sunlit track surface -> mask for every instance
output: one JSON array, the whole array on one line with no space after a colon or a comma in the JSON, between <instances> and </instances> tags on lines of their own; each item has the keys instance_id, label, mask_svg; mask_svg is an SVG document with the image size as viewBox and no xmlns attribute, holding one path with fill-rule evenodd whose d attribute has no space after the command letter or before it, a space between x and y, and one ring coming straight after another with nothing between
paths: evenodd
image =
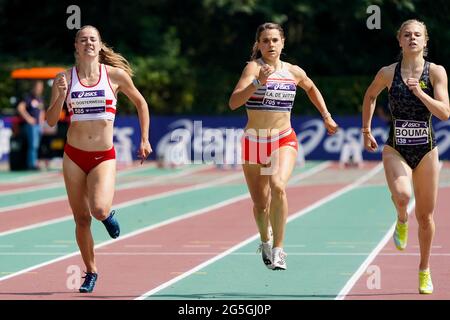
<instances>
[{"instance_id":1,"label":"sunlit track surface","mask_svg":"<svg viewBox=\"0 0 450 320\"><path fill-rule=\"evenodd\" d=\"M96 257L100 278L93 294L83 295L67 284L73 281L67 269L75 266L80 272L84 269L74 237L74 222L65 198L38 205L0 212L0 299L336 299L345 285L384 237L395 220L395 213L391 204L382 168L378 162L367 162L358 168L344 168L333 162L308 162L305 168L296 168L287 190L290 214L286 234L285 249L287 253L288 271L274 272L265 268L256 249L259 242L251 210L252 206L241 170L219 170L212 166L192 166L171 170L158 169L154 166L119 171L114 206L117 210L123 233L117 240L109 239L102 225L94 220L92 229L96 245ZM412 243L410 252L398 256L396 252L382 251L379 256L401 262L405 259L417 260L417 245ZM432 259L448 259L447 251L442 243L434 243L438 246ZM437 266L433 270L433 279L447 271ZM56 172L53 181L42 180L42 184L63 182ZM450 166L445 163L440 176L445 177L449 175ZM371 299L370 295L361 294L357 297ZM415 263L407 262L407 266L416 267ZM412 293L417 283L411 282ZM32 182L23 180L23 186Z\"/></svg>"}]
</instances>

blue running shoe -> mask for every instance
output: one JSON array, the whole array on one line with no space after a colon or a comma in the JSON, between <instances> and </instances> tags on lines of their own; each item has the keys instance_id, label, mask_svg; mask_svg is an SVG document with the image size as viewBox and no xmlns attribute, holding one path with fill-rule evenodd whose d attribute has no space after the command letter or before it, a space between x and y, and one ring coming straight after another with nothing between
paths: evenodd
<instances>
[{"instance_id":1,"label":"blue running shoe","mask_svg":"<svg viewBox=\"0 0 450 320\"><path fill-rule=\"evenodd\" d=\"M85 272L86 275L83 277L81 277L85 279L79 290L80 293L91 293L93 290L95 286L96 280L98 279L98 275L97 273Z\"/></svg>"},{"instance_id":2,"label":"blue running shoe","mask_svg":"<svg viewBox=\"0 0 450 320\"><path fill-rule=\"evenodd\" d=\"M102 221L102 222L105 226L111 238L117 238L120 234L120 228L119 224L117 220L114 216L115 214L115 210L112 210L109 216L109 217Z\"/></svg>"}]
</instances>

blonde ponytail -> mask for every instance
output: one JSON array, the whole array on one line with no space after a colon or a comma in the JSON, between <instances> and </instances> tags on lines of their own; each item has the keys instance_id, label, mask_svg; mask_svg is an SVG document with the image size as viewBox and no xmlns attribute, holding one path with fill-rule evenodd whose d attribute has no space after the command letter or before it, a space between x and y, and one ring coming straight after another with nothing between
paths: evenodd
<instances>
[{"instance_id":1,"label":"blonde ponytail","mask_svg":"<svg viewBox=\"0 0 450 320\"><path fill-rule=\"evenodd\" d=\"M114 52L112 48L108 47L104 42L99 53L99 62L108 65L115 67L117 67L123 70L131 77L133 76L133 71L129 63L121 54Z\"/></svg>"},{"instance_id":2,"label":"blonde ponytail","mask_svg":"<svg viewBox=\"0 0 450 320\"><path fill-rule=\"evenodd\" d=\"M97 32L99 40L102 44L99 54L99 63L105 64L110 66L117 67L123 70L131 77L133 76L133 71L129 63L121 54L114 52L114 50L106 45L106 44L102 42L101 38L100 33L96 27L90 25L86 25L81 28L77 32L75 37L75 41L77 41L79 37L81 31L87 28L92 28ZM76 60L78 60L77 53L75 53Z\"/></svg>"}]
</instances>

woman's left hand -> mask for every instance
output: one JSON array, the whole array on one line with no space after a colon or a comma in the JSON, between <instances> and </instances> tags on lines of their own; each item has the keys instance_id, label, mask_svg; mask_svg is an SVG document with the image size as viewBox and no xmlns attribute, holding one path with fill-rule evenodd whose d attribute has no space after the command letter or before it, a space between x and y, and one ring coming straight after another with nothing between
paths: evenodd
<instances>
[{"instance_id":1,"label":"woman's left hand","mask_svg":"<svg viewBox=\"0 0 450 320\"><path fill-rule=\"evenodd\" d=\"M143 163L146 159L151 153L152 152L152 148L148 140L146 141L142 141L139 148L138 154L138 158L141 159L141 166Z\"/></svg>"},{"instance_id":2,"label":"woman's left hand","mask_svg":"<svg viewBox=\"0 0 450 320\"><path fill-rule=\"evenodd\" d=\"M330 135L332 135L336 133L338 129L338 126L331 116L330 116L326 118L325 117L324 122L325 128L327 129L327 133Z\"/></svg>"}]
</instances>

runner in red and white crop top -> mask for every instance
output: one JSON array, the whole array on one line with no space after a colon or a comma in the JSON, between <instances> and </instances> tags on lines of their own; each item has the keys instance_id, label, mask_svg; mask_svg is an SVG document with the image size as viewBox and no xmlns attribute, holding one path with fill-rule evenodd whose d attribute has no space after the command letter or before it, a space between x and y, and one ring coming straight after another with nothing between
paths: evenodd
<instances>
[{"instance_id":1,"label":"runner in red and white crop top","mask_svg":"<svg viewBox=\"0 0 450 320\"><path fill-rule=\"evenodd\" d=\"M79 79L78 73L75 65L72 69L71 74L71 82L66 101L71 122L76 121L99 120L107 120L114 121L116 112L116 106L117 100L110 84L106 67L104 64L100 64L100 76L97 84L90 86L83 85Z\"/></svg>"},{"instance_id":2,"label":"runner in red and white crop top","mask_svg":"<svg viewBox=\"0 0 450 320\"><path fill-rule=\"evenodd\" d=\"M246 109L251 110L274 111L279 112L290 112L293 106L296 94L297 81L292 73L288 69L285 62L280 61L281 65L281 68L272 73L268 78L266 84L257 89L245 104ZM266 63L261 59L256 60L260 65L264 65Z\"/></svg>"},{"instance_id":3,"label":"runner in red and white crop top","mask_svg":"<svg viewBox=\"0 0 450 320\"><path fill-rule=\"evenodd\" d=\"M67 140L65 144L62 168L68 198L74 217L76 238L86 270L84 280L79 289L80 293L89 293L93 292L98 276L91 225L92 217L102 222L111 238L117 238L120 234L120 225L117 219L118 213L112 207L115 190L116 167L115 152L113 141L116 106L116 94L121 91L132 103L136 107L140 128L140 137L137 147L137 154L142 164L152 151L149 139L149 125L150 121L148 105L144 97L135 86L132 79L133 71L125 58L104 44L97 28L87 25L76 32L74 45L76 61L76 66L57 75L53 83L50 103L46 113L46 119L49 126L57 125L61 111L66 102L72 122L67 132Z\"/></svg>"},{"instance_id":4,"label":"runner in red and white crop top","mask_svg":"<svg viewBox=\"0 0 450 320\"><path fill-rule=\"evenodd\" d=\"M329 134L335 134L337 126L327 109L325 102L320 92L312 81L300 67L280 60L285 41L284 32L280 25L268 22L258 26L250 62L248 62L229 100L229 106L233 110L245 105L248 119L242 141L242 166L248 187L253 203L253 213L260 235L262 260L266 267L273 270L285 270L287 267L283 245L288 208L286 192L286 187L296 162L298 146L297 136L291 125L290 113L293 107L297 85L307 93L308 97L324 118L324 126Z\"/></svg>"}]
</instances>

